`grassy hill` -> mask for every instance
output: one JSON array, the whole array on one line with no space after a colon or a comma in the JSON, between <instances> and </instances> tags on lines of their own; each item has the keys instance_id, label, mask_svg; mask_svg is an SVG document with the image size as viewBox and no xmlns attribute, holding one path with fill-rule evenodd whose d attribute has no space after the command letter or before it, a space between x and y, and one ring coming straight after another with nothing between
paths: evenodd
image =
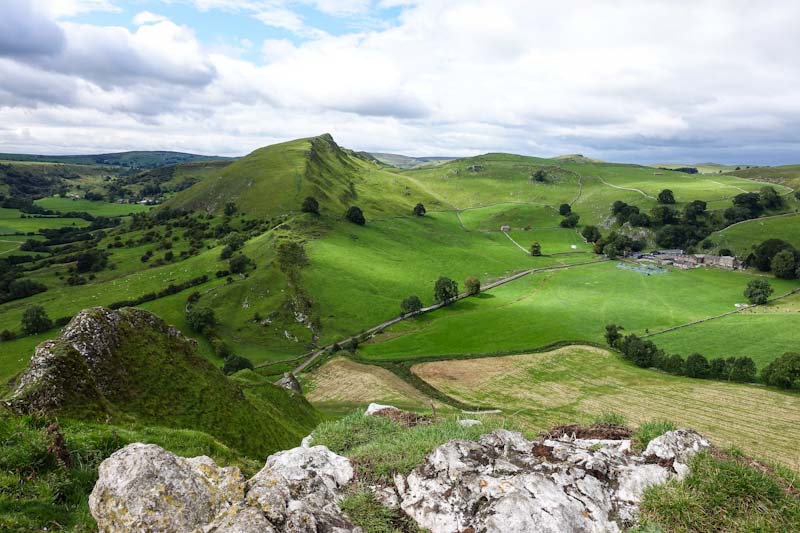
<instances>
[{"instance_id":1,"label":"grassy hill","mask_svg":"<svg viewBox=\"0 0 800 533\"><path fill-rule=\"evenodd\" d=\"M125 152L85 155L43 155L0 153L0 160L27 162L50 163L58 163L78 165L100 165L117 166L136 169L145 169L191 162L230 159L217 156L209 156L169 151L130 151Z\"/></svg>"},{"instance_id":2,"label":"grassy hill","mask_svg":"<svg viewBox=\"0 0 800 533\"><path fill-rule=\"evenodd\" d=\"M279 144L259 149L221 170L217 176L211 177L180 193L167 203L168 207L203 210L209 212L221 212L226 202L234 202L239 210L256 216L271 216L299 211L303 200L310 195L319 201L323 213L343 214L350 205L359 205L368 216L410 213L416 202L422 201L429 205L444 205L444 201L426 191L411 179L384 171L373 163L337 145L328 134Z\"/></svg>"},{"instance_id":3,"label":"grassy hill","mask_svg":"<svg viewBox=\"0 0 800 533\"><path fill-rule=\"evenodd\" d=\"M783 165L785 166L763 167L757 167L730 171L729 174L749 179L774 183L786 186L796 190L800 189L800 165Z\"/></svg>"}]
</instances>

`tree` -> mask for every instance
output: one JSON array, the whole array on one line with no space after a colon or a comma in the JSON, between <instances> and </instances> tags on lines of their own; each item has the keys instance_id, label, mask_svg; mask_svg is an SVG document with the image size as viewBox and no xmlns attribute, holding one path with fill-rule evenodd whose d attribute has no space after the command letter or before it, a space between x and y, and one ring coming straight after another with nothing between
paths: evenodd
<instances>
[{"instance_id":1,"label":"tree","mask_svg":"<svg viewBox=\"0 0 800 533\"><path fill-rule=\"evenodd\" d=\"M677 354L673 354L671 355L662 357L660 363L660 368L666 372L675 375L682 375L685 371L685 362L681 356Z\"/></svg>"},{"instance_id":2,"label":"tree","mask_svg":"<svg viewBox=\"0 0 800 533\"><path fill-rule=\"evenodd\" d=\"M769 297L773 292L773 289L767 280L757 279L749 282L744 292L744 296L748 299L751 304L759 305L764 304L768 301Z\"/></svg>"},{"instance_id":3,"label":"tree","mask_svg":"<svg viewBox=\"0 0 800 533\"><path fill-rule=\"evenodd\" d=\"M224 359L223 371L226 375L230 375L241 370L254 368L252 362L247 358L235 355L230 355Z\"/></svg>"},{"instance_id":4,"label":"tree","mask_svg":"<svg viewBox=\"0 0 800 533\"><path fill-rule=\"evenodd\" d=\"M565 216L569 215L572 211L570 204L564 203L562 203L559 207L559 214L563 216Z\"/></svg>"},{"instance_id":5,"label":"tree","mask_svg":"<svg viewBox=\"0 0 800 533\"><path fill-rule=\"evenodd\" d=\"M753 360L749 357L736 357L731 359L731 371L729 375L729 380L742 383L749 383L755 381L756 375L756 366Z\"/></svg>"},{"instance_id":6,"label":"tree","mask_svg":"<svg viewBox=\"0 0 800 533\"><path fill-rule=\"evenodd\" d=\"M748 218L753 218L758 216L763 210L763 206L761 202L761 196L757 193L749 192L739 194L734 197L733 202L734 207L737 207L747 211L748 215Z\"/></svg>"},{"instance_id":7,"label":"tree","mask_svg":"<svg viewBox=\"0 0 800 533\"><path fill-rule=\"evenodd\" d=\"M783 279L794 279L796 276L796 262L795 253L787 248L776 253L771 262L771 268L776 277Z\"/></svg>"},{"instance_id":8,"label":"tree","mask_svg":"<svg viewBox=\"0 0 800 533\"><path fill-rule=\"evenodd\" d=\"M217 323L214 311L209 308L201 308L192 306L186 312L186 321L189 328L198 333L203 333L206 329L214 326Z\"/></svg>"},{"instance_id":9,"label":"tree","mask_svg":"<svg viewBox=\"0 0 800 533\"><path fill-rule=\"evenodd\" d=\"M466 290L469 295L476 295L480 293L481 286L480 281L477 277L473 276L469 276L464 282Z\"/></svg>"},{"instance_id":10,"label":"tree","mask_svg":"<svg viewBox=\"0 0 800 533\"><path fill-rule=\"evenodd\" d=\"M657 225L662 225L673 224L677 222L676 212L672 207L662 205L653 208L650 212L652 222Z\"/></svg>"},{"instance_id":11,"label":"tree","mask_svg":"<svg viewBox=\"0 0 800 533\"><path fill-rule=\"evenodd\" d=\"M413 214L416 216L423 216L426 214L426 210L423 204L422 203L418 203L413 209Z\"/></svg>"},{"instance_id":12,"label":"tree","mask_svg":"<svg viewBox=\"0 0 800 533\"><path fill-rule=\"evenodd\" d=\"M628 221L632 226L637 227L649 227L651 222L647 214L641 213L635 213L629 217Z\"/></svg>"},{"instance_id":13,"label":"tree","mask_svg":"<svg viewBox=\"0 0 800 533\"><path fill-rule=\"evenodd\" d=\"M538 242L534 242L531 246L530 252L532 256L541 256L542 254L541 246L539 242L537 241Z\"/></svg>"},{"instance_id":14,"label":"tree","mask_svg":"<svg viewBox=\"0 0 800 533\"><path fill-rule=\"evenodd\" d=\"M622 336L621 331L625 329L621 326L613 324L605 325L605 338L608 345L612 347L615 347Z\"/></svg>"},{"instance_id":15,"label":"tree","mask_svg":"<svg viewBox=\"0 0 800 533\"><path fill-rule=\"evenodd\" d=\"M235 273L243 273L251 267L254 263L250 258L243 254L239 254L229 260L229 268L230 272Z\"/></svg>"},{"instance_id":16,"label":"tree","mask_svg":"<svg viewBox=\"0 0 800 533\"><path fill-rule=\"evenodd\" d=\"M658 202L661 204L675 204L674 192L669 189L664 189L659 193L658 198Z\"/></svg>"},{"instance_id":17,"label":"tree","mask_svg":"<svg viewBox=\"0 0 800 533\"><path fill-rule=\"evenodd\" d=\"M708 377L709 371L709 363L705 356L697 353L694 353L687 357L685 365L685 375L689 377L698 378L704 378Z\"/></svg>"},{"instance_id":18,"label":"tree","mask_svg":"<svg viewBox=\"0 0 800 533\"><path fill-rule=\"evenodd\" d=\"M444 276L440 276L435 284L434 291L434 300L438 303L448 304L449 303L458 296L458 288L456 282Z\"/></svg>"},{"instance_id":19,"label":"tree","mask_svg":"<svg viewBox=\"0 0 800 533\"><path fill-rule=\"evenodd\" d=\"M403 300L401 303L401 314L405 315L408 314L417 312L422 309L422 303L419 297L415 295L411 295Z\"/></svg>"},{"instance_id":20,"label":"tree","mask_svg":"<svg viewBox=\"0 0 800 533\"><path fill-rule=\"evenodd\" d=\"M539 169L535 171L531 177L534 181L542 183L547 181L547 176L546 172L542 169Z\"/></svg>"},{"instance_id":21,"label":"tree","mask_svg":"<svg viewBox=\"0 0 800 533\"><path fill-rule=\"evenodd\" d=\"M760 189L759 197L761 205L766 209L778 209L783 207L784 203L783 199L773 187L765 186Z\"/></svg>"},{"instance_id":22,"label":"tree","mask_svg":"<svg viewBox=\"0 0 800 533\"><path fill-rule=\"evenodd\" d=\"M24 313L21 320L21 330L27 335L32 335L45 332L52 328L53 325L45 310L42 306L35 305L27 308Z\"/></svg>"},{"instance_id":23,"label":"tree","mask_svg":"<svg viewBox=\"0 0 800 533\"><path fill-rule=\"evenodd\" d=\"M768 239L755 247L753 251L753 266L762 271L766 272L770 271L773 258L778 253L783 250L793 250L792 245L785 241L778 239Z\"/></svg>"},{"instance_id":24,"label":"tree","mask_svg":"<svg viewBox=\"0 0 800 533\"><path fill-rule=\"evenodd\" d=\"M226 202L224 206L224 215L229 217L234 215L235 213L236 215L237 209L236 204L233 202Z\"/></svg>"},{"instance_id":25,"label":"tree","mask_svg":"<svg viewBox=\"0 0 800 533\"><path fill-rule=\"evenodd\" d=\"M624 358L628 359L638 366L644 368L651 367L664 356L657 348L653 342L642 339L634 334L623 337L617 346L622 353Z\"/></svg>"},{"instance_id":26,"label":"tree","mask_svg":"<svg viewBox=\"0 0 800 533\"><path fill-rule=\"evenodd\" d=\"M364 225L366 221L362 211L359 207L355 206L351 206L347 211L345 215L346 220L355 224Z\"/></svg>"},{"instance_id":27,"label":"tree","mask_svg":"<svg viewBox=\"0 0 800 533\"><path fill-rule=\"evenodd\" d=\"M314 214L319 215L319 204L317 200L313 197L310 196L305 198L302 204L301 209L302 212Z\"/></svg>"},{"instance_id":28,"label":"tree","mask_svg":"<svg viewBox=\"0 0 800 533\"><path fill-rule=\"evenodd\" d=\"M102 270L107 266L108 260L108 255L103 251L95 249L91 249L82 253L77 257L76 270L78 273L93 272L98 272Z\"/></svg>"},{"instance_id":29,"label":"tree","mask_svg":"<svg viewBox=\"0 0 800 533\"><path fill-rule=\"evenodd\" d=\"M560 221L560 226L564 228L574 228L577 226L580 216L575 213L571 213Z\"/></svg>"},{"instance_id":30,"label":"tree","mask_svg":"<svg viewBox=\"0 0 800 533\"><path fill-rule=\"evenodd\" d=\"M594 243L600 240L602 236L597 226L591 225L587 225L582 229L581 234L587 242Z\"/></svg>"},{"instance_id":31,"label":"tree","mask_svg":"<svg viewBox=\"0 0 800 533\"><path fill-rule=\"evenodd\" d=\"M786 389L800 389L800 353L792 352L788 352L769 363L762 371L762 378L766 384Z\"/></svg>"}]
</instances>

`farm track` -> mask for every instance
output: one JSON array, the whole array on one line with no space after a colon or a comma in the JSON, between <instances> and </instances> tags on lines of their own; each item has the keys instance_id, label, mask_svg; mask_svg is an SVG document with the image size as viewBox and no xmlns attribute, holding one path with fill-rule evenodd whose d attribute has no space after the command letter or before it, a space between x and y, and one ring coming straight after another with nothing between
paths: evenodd
<instances>
[{"instance_id":1,"label":"farm track","mask_svg":"<svg viewBox=\"0 0 800 533\"><path fill-rule=\"evenodd\" d=\"M635 188L631 188L618 186L607 182L602 178L598 176L598 179L604 184L610 187L621 190L625 190L639 193L648 198L653 200L657 200L656 198L650 195L639 189Z\"/></svg>"}]
</instances>

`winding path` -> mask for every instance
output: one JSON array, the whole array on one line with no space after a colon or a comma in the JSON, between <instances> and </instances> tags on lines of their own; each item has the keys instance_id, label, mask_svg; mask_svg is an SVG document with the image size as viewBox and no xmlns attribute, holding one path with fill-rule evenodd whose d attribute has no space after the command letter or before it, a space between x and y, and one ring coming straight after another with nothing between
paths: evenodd
<instances>
[{"instance_id":1,"label":"winding path","mask_svg":"<svg viewBox=\"0 0 800 533\"><path fill-rule=\"evenodd\" d=\"M604 184L613 188L630 191L637 192L648 198L653 200L657 200L656 198L650 195L639 189L635 188L631 188L618 186L607 182L602 178L598 176L597 178Z\"/></svg>"}]
</instances>

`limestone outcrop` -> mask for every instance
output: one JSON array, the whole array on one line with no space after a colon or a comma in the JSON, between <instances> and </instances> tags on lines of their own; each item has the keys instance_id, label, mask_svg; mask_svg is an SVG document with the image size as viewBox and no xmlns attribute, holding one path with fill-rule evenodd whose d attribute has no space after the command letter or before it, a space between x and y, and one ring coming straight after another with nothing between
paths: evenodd
<instances>
[{"instance_id":1,"label":"limestone outcrop","mask_svg":"<svg viewBox=\"0 0 800 533\"><path fill-rule=\"evenodd\" d=\"M301 447L277 453L269 457L263 469L247 481L237 467L220 468L209 457L181 458L158 446L136 443L120 449L103 462L99 469L99 478L89 499L89 506L101 532L130 531L209 532L360 532L360 528L354 527L338 507L342 489L352 480L353 470L348 460L335 454L323 446Z\"/></svg>"},{"instance_id":2,"label":"limestone outcrop","mask_svg":"<svg viewBox=\"0 0 800 533\"><path fill-rule=\"evenodd\" d=\"M694 454L709 447L709 443L695 432L687 430L669 432L653 440L642 454L631 453L631 440L578 439L567 436L531 442L518 433L505 430L496 430L477 441L452 441L437 448L408 476L396 475L395 482L401 508L421 526L435 533L449 533L457 531L504 532L619 532L636 523L639 504L645 488L684 476L688 471L686 463Z\"/></svg>"}]
</instances>

